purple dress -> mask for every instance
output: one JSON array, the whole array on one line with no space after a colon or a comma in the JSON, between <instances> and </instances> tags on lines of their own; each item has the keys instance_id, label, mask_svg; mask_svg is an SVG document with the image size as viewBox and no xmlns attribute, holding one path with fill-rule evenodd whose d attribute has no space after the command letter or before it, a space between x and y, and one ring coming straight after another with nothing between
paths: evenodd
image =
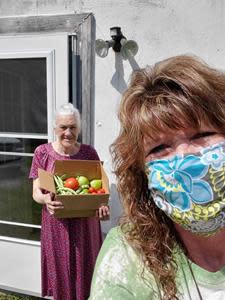
<instances>
[{"instance_id":1,"label":"purple dress","mask_svg":"<svg viewBox=\"0 0 225 300\"><path fill-rule=\"evenodd\" d=\"M87 300L89 293L93 271L96 259L102 243L102 239L100 223L97 217L85 218L72 218L58 219L48 212L45 205L43 205L42 212L41 243L41 262L42 284L42 296L53 296L54 300ZM86 160L99 160L98 155L94 148L89 145L82 144L78 153L69 157L58 154L53 148L51 143L41 145L36 148L33 159L29 178L34 179L38 177L38 167L51 172L54 170L54 164L55 160L73 159Z\"/></svg>"}]
</instances>

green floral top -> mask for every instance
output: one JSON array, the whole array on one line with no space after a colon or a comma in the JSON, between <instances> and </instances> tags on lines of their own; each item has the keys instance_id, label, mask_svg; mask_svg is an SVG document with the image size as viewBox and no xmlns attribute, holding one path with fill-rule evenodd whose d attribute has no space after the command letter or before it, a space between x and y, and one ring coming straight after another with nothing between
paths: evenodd
<instances>
[{"instance_id":1,"label":"green floral top","mask_svg":"<svg viewBox=\"0 0 225 300\"><path fill-rule=\"evenodd\" d=\"M97 260L92 283L91 294L89 300L160 300L160 292L152 274L146 268L143 272L143 264L141 260L124 238L120 228L116 227L109 232L103 244ZM209 272L203 269L191 262L188 263L187 259L181 251L177 256L178 270L176 281L178 287L180 300L197 300L201 299L208 300L221 300L225 299L225 267L216 272ZM192 273L190 269L191 265Z\"/></svg>"}]
</instances>

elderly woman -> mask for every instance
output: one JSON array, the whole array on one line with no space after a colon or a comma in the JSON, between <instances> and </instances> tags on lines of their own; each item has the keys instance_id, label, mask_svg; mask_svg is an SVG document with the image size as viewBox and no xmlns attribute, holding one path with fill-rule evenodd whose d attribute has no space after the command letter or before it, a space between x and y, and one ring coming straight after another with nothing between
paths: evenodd
<instances>
[{"instance_id":1,"label":"elderly woman","mask_svg":"<svg viewBox=\"0 0 225 300\"><path fill-rule=\"evenodd\" d=\"M114 300L123 299L152 300L150 299L220 300L225 299L225 137L225 74L210 67L196 57L183 55L167 59L158 63L154 67L137 71L133 74L131 82L121 101L119 116L121 127L120 135L112 146L112 150L119 189L125 210L125 216L120 227L113 229L108 235L99 254L93 279L90 300Z\"/></svg>"},{"instance_id":2,"label":"elderly woman","mask_svg":"<svg viewBox=\"0 0 225 300\"><path fill-rule=\"evenodd\" d=\"M99 160L98 154L92 146L84 144L80 144L77 140L80 130L80 116L78 110L71 104L65 104L56 112L55 121L55 132L57 139L55 142L41 145L35 149L30 175L33 180L33 199L37 202L43 205L42 212L41 243L42 288L42 296L53 296L53 300L86 300L89 294L91 279L96 258L102 243L102 238L99 218L103 218L109 214L107 206L99 208L99 217L83 218L57 219L54 215L55 211L62 208L62 204L54 199L54 195L47 193L40 188L38 176L38 167L48 171L53 171L54 164L55 160L66 160L70 159L89 160Z\"/></svg>"}]
</instances>

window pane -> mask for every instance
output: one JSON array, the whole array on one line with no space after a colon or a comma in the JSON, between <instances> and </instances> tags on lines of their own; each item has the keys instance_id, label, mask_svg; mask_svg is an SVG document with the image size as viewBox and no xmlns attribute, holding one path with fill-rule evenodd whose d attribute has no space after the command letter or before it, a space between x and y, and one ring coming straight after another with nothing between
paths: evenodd
<instances>
[{"instance_id":1,"label":"window pane","mask_svg":"<svg viewBox=\"0 0 225 300\"><path fill-rule=\"evenodd\" d=\"M45 135L47 132L47 96L46 73L46 58L20 58L18 59L0 59L0 132L40 133Z\"/></svg>"},{"instance_id":2,"label":"window pane","mask_svg":"<svg viewBox=\"0 0 225 300\"><path fill-rule=\"evenodd\" d=\"M32 180L28 180L32 159L32 157L27 157L15 156L15 159L10 161L1 161L0 166L0 220L32 224L40 224L41 216L41 205L37 204L32 198Z\"/></svg>"},{"instance_id":3,"label":"window pane","mask_svg":"<svg viewBox=\"0 0 225 300\"><path fill-rule=\"evenodd\" d=\"M11 237L15 238L19 238L23 239L39 241L40 239L40 230L39 228L35 228L19 226L4 224L0 224L0 235L3 236Z\"/></svg>"},{"instance_id":4,"label":"window pane","mask_svg":"<svg viewBox=\"0 0 225 300\"><path fill-rule=\"evenodd\" d=\"M47 143L47 138L46 140L36 139L15 138L8 137L0 137L0 151L5 152L10 152L29 153L33 153L35 149L37 146L42 144ZM0 161L5 159L2 158L6 157L6 156L0 155ZM8 156L7 157L7 159L11 159Z\"/></svg>"}]
</instances>

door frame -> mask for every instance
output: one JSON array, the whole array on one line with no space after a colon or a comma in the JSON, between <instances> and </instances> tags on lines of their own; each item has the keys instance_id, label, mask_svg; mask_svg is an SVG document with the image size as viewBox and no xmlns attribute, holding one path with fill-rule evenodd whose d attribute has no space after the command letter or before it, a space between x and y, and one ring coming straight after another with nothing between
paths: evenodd
<instances>
[{"instance_id":1,"label":"door frame","mask_svg":"<svg viewBox=\"0 0 225 300\"><path fill-rule=\"evenodd\" d=\"M73 39L77 39L76 47L72 46L76 44L71 42L73 60L76 64L77 72L71 72L71 82L75 84L76 81L76 92L71 88L70 100L79 110L81 114L81 122L82 142L88 144L94 145L94 117L95 113L94 108L94 102L95 92L94 88L95 76L95 43L96 28L95 19L92 13L87 13L83 14L48 15L13 17L4 17L0 18L0 36L8 35L7 36L13 35L45 33L62 32L67 32Z\"/></svg>"}]
</instances>

